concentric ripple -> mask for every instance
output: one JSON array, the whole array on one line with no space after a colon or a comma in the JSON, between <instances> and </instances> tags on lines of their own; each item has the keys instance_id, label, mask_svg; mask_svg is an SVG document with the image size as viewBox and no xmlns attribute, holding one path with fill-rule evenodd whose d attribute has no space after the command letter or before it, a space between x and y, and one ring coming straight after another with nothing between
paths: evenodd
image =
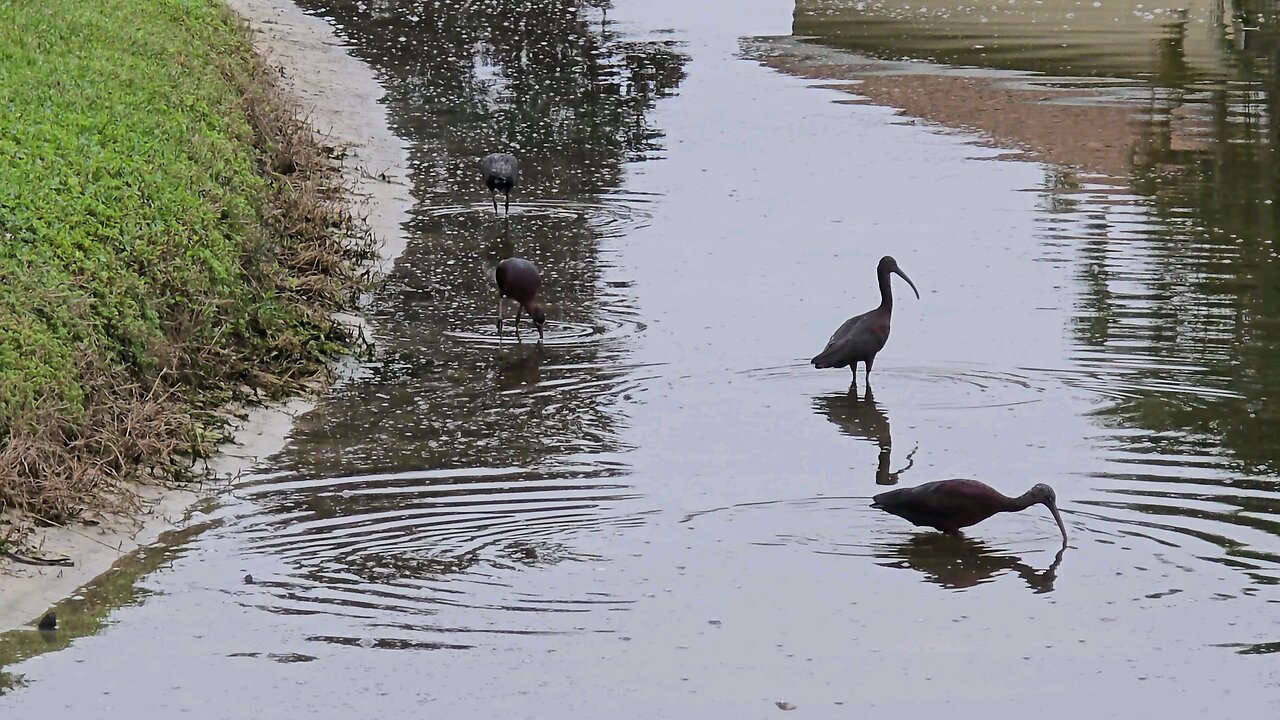
<instances>
[{"instance_id":1,"label":"concentric ripple","mask_svg":"<svg viewBox=\"0 0 1280 720\"><path fill-rule=\"evenodd\" d=\"M519 621L523 613L578 616L594 609L623 609L630 601L601 592L561 591L553 581L544 586L524 572L532 568L595 563L601 557L582 546L588 536L611 533L643 523L643 516L622 509L635 495L619 479L622 470L603 464L586 467L567 466L553 471L533 471L517 468L410 472L322 479L285 475L252 479L236 491L268 509L238 518L247 542L246 555L279 559L289 570L274 576L256 578L255 585L270 594L251 598L256 605L280 614L324 614L399 628L394 638L378 640L398 646L467 646L433 636L446 634L534 632ZM537 622L538 632L560 632L582 627L582 618L560 623L544 617Z\"/></svg>"},{"instance_id":2,"label":"concentric ripple","mask_svg":"<svg viewBox=\"0 0 1280 720\"><path fill-rule=\"evenodd\" d=\"M648 226L653 220L649 206L657 198L649 194L617 191L602 194L591 201L545 198L513 197L509 213L503 212L500 200L498 215L494 215L492 203L483 200L462 204L448 204L432 206L419 211L423 218L447 219L462 216L486 216L494 222L511 224L548 222L559 223L582 221L591 232L600 238L621 237Z\"/></svg>"},{"instance_id":3,"label":"concentric ripple","mask_svg":"<svg viewBox=\"0 0 1280 720\"><path fill-rule=\"evenodd\" d=\"M1049 379L979 365L958 363L944 366L910 366L885 364L877 367L874 377L908 390L903 398L895 402L895 407L922 409L974 409L1010 406L1040 401L1054 383ZM846 381L850 376L848 369L816 371L807 360L798 360L787 364L737 371L742 375L760 380L785 381L821 373L830 376L842 375ZM862 388L864 379L860 372L858 383Z\"/></svg>"},{"instance_id":4,"label":"concentric ripple","mask_svg":"<svg viewBox=\"0 0 1280 720\"><path fill-rule=\"evenodd\" d=\"M647 327L639 320L637 314L628 308L616 308L602 314L598 325L567 321L548 320L544 325L542 338L527 319L522 319L519 338L509 316L504 323L502 335L497 330L497 316L477 318L471 328L445 330L445 336L464 342L482 346L495 347L517 343L541 343L547 346L579 346L611 340L638 334Z\"/></svg>"}]
</instances>

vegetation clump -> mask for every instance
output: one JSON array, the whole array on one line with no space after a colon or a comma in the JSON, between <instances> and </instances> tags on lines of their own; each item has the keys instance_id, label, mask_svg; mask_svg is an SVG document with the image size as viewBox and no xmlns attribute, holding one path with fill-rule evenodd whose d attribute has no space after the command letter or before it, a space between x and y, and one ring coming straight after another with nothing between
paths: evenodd
<instances>
[{"instance_id":1,"label":"vegetation clump","mask_svg":"<svg viewBox=\"0 0 1280 720\"><path fill-rule=\"evenodd\" d=\"M250 45L247 31L219 0L50 0L0 4L0 295L0 512L12 525L0 535L14 534L14 517L60 524L91 512L128 510L131 480L183 478L220 437L219 408L248 395L273 397L295 391L327 372L327 362L349 345L349 333L331 315L354 302L364 284L372 240L346 203L340 172Z\"/></svg>"}]
</instances>

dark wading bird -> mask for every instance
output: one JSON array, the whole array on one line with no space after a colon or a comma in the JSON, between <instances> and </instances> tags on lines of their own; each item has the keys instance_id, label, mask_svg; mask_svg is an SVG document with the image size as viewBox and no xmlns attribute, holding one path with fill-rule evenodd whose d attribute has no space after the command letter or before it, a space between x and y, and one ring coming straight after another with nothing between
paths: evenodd
<instances>
[{"instance_id":1,"label":"dark wading bird","mask_svg":"<svg viewBox=\"0 0 1280 720\"><path fill-rule=\"evenodd\" d=\"M480 161L480 166L486 188L490 188L495 214L498 210L496 198L497 191L502 191L505 196L505 212L509 215L510 192L518 184L520 176L518 161L513 155L506 153L495 153L486 156Z\"/></svg>"},{"instance_id":2,"label":"dark wading bird","mask_svg":"<svg viewBox=\"0 0 1280 720\"><path fill-rule=\"evenodd\" d=\"M917 526L931 527L948 534L958 534L961 528L977 524L997 513L1021 511L1035 504L1043 504L1050 510L1061 532L1064 548L1067 542L1067 534L1057 506L1055 492L1047 484L1037 484L1021 496L1012 499L979 481L967 479L951 479L926 483L918 486L898 489L875 495L871 506L908 520Z\"/></svg>"},{"instance_id":3,"label":"dark wading bird","mask_svg":"<svg viewBox=\"0 0 1280 720\"><path fill-rule=\"evenodd\" d=\"M889 275L894 272L908 282L919 300L919 293L911 280L898 266L895 259L886 255L879 262L877 270L881 301L877 308L852 318L843 323L832 336L823 351L810 360L816 368L849 367L853 373L853 384L856 388L857 362L865 362L868 384L875 356L885 345L889 337L893 301Z\"/></svg>"},{"instance_id":4,"label":"dark wading bird","mask_svg":"<svg viewBox=\"0 0 1280 720\"><path fill-rule=\"evenodd\" d=\"M503 324L503 297L510 297L519 303L515 321L517 340L519 336L519 321L521 312L526 310L532 319L539 333L539 342L543 337L543 328L545 321L545 314L541 306L535 299L541 287L541 278L538 268L528 260L513 257L501 261L496 268L495 279L500 295L498 302L498 329L500 338Z\"/></svg>"}]
</instances>

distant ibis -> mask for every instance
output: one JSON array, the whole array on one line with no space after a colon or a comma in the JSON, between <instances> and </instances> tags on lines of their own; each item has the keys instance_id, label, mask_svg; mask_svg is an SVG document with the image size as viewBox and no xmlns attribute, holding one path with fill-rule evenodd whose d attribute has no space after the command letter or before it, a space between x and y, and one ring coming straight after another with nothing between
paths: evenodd
<instances>
[{"instance_id":1,"label":"distant ibis","mask_svg":"<svg viewBox=\"0 0 1280 720\"><path fill-rule=\"evenodd\" d=\"M816 368L850 367L856 388L857 362L865 362L868 384L875 356L885 345L889 337L893 300L889 274L897 274L909 283L919 300L919 293L911 279L899 268L895 258L885 256L879 262L877 270L881 301L877 308L852 318L843 323L832 336L823 351L810 360Z\"/></svg>"},{"instance_id":2,"label":"distant ibis","mask_svg":"<svg viewBox=\"0 0 1280 720\"><path fill-rule=\"evenodd\" d=\"M518 161L513 155L506 153L494 153L486 156L480 161L480 166L486 188L490 189L495 215L497 212L496 193L501 190L505 196L505 212L509 215L510 191L519 183L520 173Z\"/></svg>"},{"instance_id":3,"label":"distant ibis","mask_svg":"<svg viewBox=\"0 0 1280 720\"><path fill-rule=\"evenodd\" d=\"M545 321L545 314L541 306L535 299L542 284L539 270L534 263L522 258L512 257L501 261L496 268L495 278L500 294L498 302L498 330L501 337L503 318L502 297L514 298L519 304L515 321L517 338L519 338L519 321L521 312L526 310L532 319L539 333L539 342L543 337L543 328Z\"/></svg>"},{"instance_id":4,"label":"distant ibis","mask_svg":"<svg viewBox=\"0 0 1280 720\"><path fill-rule=\"evenodd\" d=\"M1057 506L1055 492L1047 484L1037 484L1025 493L1015 498L1008 497L979 481L967 479L951 479L926 483L918 486L888 491L874 496L872 506L905 519L918 526L931 527L948 534L958 534L961 528L977 524L997 513L1021 511L1035 504L1044 504L1052 514L1062 534L1064 547L1067 542L1067 534Z\"/></svg>"}]
</instances>

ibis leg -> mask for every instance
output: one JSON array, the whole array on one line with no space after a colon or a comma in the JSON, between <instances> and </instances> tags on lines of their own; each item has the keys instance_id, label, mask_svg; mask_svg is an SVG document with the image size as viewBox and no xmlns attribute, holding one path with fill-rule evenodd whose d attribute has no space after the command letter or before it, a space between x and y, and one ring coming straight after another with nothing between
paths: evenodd
<instances>
[{"instance_id":1,"label":"ibis leg","mask_svg":"<svg viewBox=\"0 0 1280 720\"><path fill-rule=\"evenodd\" d=\"M519 324L520 316L523 310L523 305L517 307L517 314L515 320L515 334L518 341L520 337Z\"/></svg>"},{"instance_id":2,"label":"ibis leg","mask_svg":"<svg viewBox=\"0 0 1280 720\"><path fill-rule=\"evenodd\" d=\"M495 214L496 215L498 211L498 208L496 200L496 190L491 190L491 198Z\"/></svg>"},{"instance_id":3,"label":"ibis leg","mask_svg":"<svg viewBox=\"0 0 1280 720\"><path fill-rule=\"evenodd\" d=\"M510 216L509 215L510 193L510 189L504 191L505 197L505 203L504 207L506 215Z\"/></svg>"}]
</instances>

